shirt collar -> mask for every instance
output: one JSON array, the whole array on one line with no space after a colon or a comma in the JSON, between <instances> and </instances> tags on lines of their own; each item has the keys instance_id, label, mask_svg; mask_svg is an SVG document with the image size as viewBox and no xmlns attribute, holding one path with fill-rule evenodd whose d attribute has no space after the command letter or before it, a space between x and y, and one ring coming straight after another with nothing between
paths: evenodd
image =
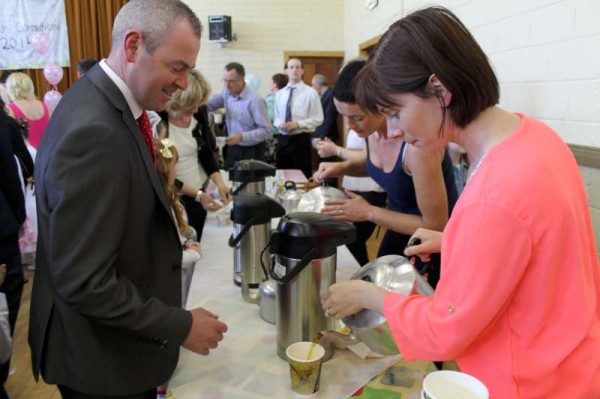
<instances>
[{"instance_id":1,"label":"shirt collar","mask_svg":"<svg viewBox=\"0 0 600 399\"><path fill-rule=\"evenodd\" d=\"M288 83L287 87L290 88L297 88L303 85L305 83L302 80L297 83L295 84Z\"/></svg>"},{"instance_id":2,"label":"shirt collar","mask_svg":"<svg viewBox=\"0 0 600 399\"><path fill-rule=\"evenodd\" d=\"M245 84L243 89L239 94L235 95L233 95L233 97L239 100L245 99L248 95L250 90L247 84Z\"/></svg>"},{"instance_id":3,"label":"shirt collar","mask_svg":"<svg viewBox=\"0 0 600 399\"><path fill-rule=\"evenodd\" d=\"M121 92L125 98L128 105L133 115L134 119L138 119L142 114L144 110L137 102L134 97L133 94L127 85L111 68L107 63L106 59L102 59L99 64L102 69L115 84Z\"/></svg>"}]
</instances>

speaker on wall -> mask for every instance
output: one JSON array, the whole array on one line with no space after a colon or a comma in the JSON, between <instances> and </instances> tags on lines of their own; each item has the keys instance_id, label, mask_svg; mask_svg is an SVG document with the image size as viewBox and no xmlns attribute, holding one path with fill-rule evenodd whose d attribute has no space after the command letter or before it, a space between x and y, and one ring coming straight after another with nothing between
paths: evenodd
<instances>
[{"instance_id":1,"label":"speaker on wall","mask_svg":"<svg viewBox=\"0 0 600 399\"><path fill-rule=\"evenodd\" d=\"M232 41L231 16L223 15L219 15L215 16L208 16L209 32L209 41L218 42L228 42Z\"/></svg>"}]
</instances>

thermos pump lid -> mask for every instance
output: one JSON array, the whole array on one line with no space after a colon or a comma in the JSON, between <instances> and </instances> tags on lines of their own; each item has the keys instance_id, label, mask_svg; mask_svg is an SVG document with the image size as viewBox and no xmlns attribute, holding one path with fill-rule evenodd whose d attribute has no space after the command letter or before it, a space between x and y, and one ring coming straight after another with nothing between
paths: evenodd
<instances>
[{"instance_id":1,"label":"thermos pump lid","mask_svg":"<svg viewBox=\"0 0 600 399\"><path fill-rule=\"evenodd\" d=\"M229 180L235 182L251 182L264 181L266 176L275 176L276 172L276 167L261 161L250 159L248 160L244 160L236 161L232 168L229 171Z\"/></svg>"},{"instance_id":2,"label":"thermos pump lid","mask_svg":"<svg viewBox=\"0 0 600 399\"><path fill-rule=\"evenodd\" d=\"M316 249L316 258L323 258L335 255L337 247L343 245L351 243L356 239L356 230L353 224L335 220L319 213L307 212L294 212L283 216L279 222L277 229L272 241L273 253L290 258L296 259L300 259L304 257L309 250Z\"/></svg>"},{"instance_id":3,"label":"thermos pump lid","mask_svg":"<svg viewBox=\"0 0 600 399\"><path fill-rule=\"evenodd\" d=\"M250 194L241 194L234 197L233 208L231 214L231 220L237 224L247 224L250 220L252 225L270 223L271 219L285 215L285 210L280 203L266 195L258 193L252 193Z\"/></svg>"}]
</instances>

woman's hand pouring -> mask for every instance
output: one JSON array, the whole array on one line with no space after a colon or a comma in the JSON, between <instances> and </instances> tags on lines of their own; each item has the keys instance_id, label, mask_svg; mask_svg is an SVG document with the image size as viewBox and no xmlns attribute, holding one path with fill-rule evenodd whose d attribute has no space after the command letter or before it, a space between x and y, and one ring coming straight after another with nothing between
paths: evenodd
<instances>
[{"instance_id":1,"label":"woman's hand pouring","mask_svg":"<svg viewBox=\"0 0 600 399\"><path fill-rule=\"evenodd\" d=\"M381 313L383 312L383 301L387 291L379 287L372 283L360 280L350 280L337 283L333 285L325 292L321 298L322 307L326 315L335 319L340 319L356 313L365 308Z\"/></svg>"}]
</instances>

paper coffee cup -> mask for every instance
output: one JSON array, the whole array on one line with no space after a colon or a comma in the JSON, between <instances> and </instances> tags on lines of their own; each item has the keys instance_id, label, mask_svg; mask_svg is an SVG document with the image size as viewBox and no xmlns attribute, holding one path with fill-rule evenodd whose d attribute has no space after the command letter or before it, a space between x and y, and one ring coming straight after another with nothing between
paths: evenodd
<instances>
[{"instance_id":1,"label":"paper coffee cup","mask_svg":"<svg viewBox=\"0 0 600 399\"><path fill-rule=\"evenodd\" d=\"M225 146L227 137L222 136L219 136L215 137L217 145L217 146L221 148Z\"/></svg>"},{"instance_id":2,"label":"paper coffee cup","mask_svg":"<svg viewBox=\"0 0 600 399\"><path fill-rule=\"evenodd\" d=\"M446 370L432 372L427 375L423 382L422 398L425 399L489 399L489 394L488 390L482 382L470 375L461 372Z\"/></svg>"},{"instance_id":3,"label":"paper coffee cup","mask_svg":"<svg viewBox=\"0 0 600 399\"><path fill-rule=\"evenodd\" d=\"M315 393L319 390L322 363L325 352L324 348L320 345L316 344L312 351L310 358L308 358L310 349L313 344L312 342L299 342L289 345L286 352L290 370L291 387L294 393L301 395L311 395Z\"/></svg>"}]
</instances>

